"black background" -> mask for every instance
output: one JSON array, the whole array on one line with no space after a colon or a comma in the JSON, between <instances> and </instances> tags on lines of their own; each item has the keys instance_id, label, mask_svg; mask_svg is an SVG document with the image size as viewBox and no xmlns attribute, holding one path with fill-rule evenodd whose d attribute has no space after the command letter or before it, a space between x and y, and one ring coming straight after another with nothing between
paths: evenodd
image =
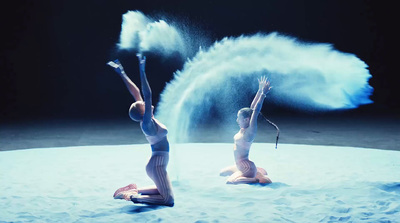
<instances>
[{"instance_id":1,"label":"black background","mask_svg":"<svg viewBox=\"0 0 400 223\"><path fill-rule=\"evenodd\" d=\"M1 10L1 18L2 28L0 93L1 97L1 120L16 120L57 118L64 119L97 118L113 118L126 117L128 108L132 100L119 77L106 63L110 60L120 58L132 80L139 84L137 62L134 54L118 53L116 47L121 29L122 15L129 10L138 10L148 15L160 18L164 15L183 21L201 31L213 42L228 36L250 35L259 32L278 32L296 37L303 41L331 43L337 50L354 54L368 64L371 75L370 84L375 90L371 98L375 103L360 107L352 112L375 114L399 114L400 107L397 64L396 57L398 20L396 14L396 7L383 1L352 0L344 1L259 0L253 1L177 1L95 0L67 1L33 0L31 1L9 1ZM174 71L182 68L183 62L174 58L164 59L150 54L146 69L153 92L153 103L156 104L166 83L172 79ZM276 108L282 112L301 113L301 111L292 111L287 108Z\"/></svg>"}]
</instances>

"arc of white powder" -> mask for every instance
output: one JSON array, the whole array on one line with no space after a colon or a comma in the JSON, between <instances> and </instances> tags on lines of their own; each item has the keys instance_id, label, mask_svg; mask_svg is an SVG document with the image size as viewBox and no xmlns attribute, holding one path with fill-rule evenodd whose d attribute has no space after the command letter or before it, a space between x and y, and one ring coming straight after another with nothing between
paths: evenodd
<instances>
[{"instance_id":1,"label":"arc of white powder","mask_svg":"<svg viewBox=\"0 0 400 223\"><path fill-rule=\"evenodd\" d=\"M251 36L243 36L235 38L226 38L216 43L206 51L201 51L191 60L187 62L182 70L175 73L172 81L168 83L161 96L157 117L172 129L171 139L175 141L187 141L190 126L194 125L199 115L206 115L208 110L215 105L209 102L209 97L219 97L219 107L226 107L221 112L222 116L235 113L231 108L236 108L236 104L243 99L243 95L232 93L241 89L255 88L254 84L248 82L266 73L270 78L274 87L269 99L284 104L302 109L324 110L357 108L359 105L373 103L369 98L373 89L369 86L368 81L371 76L368 71L365 63L352 54L337 51L330 44L306 43L298 41L294 38L281 35L277 33L270 34L258 34ZM235 86L227 85L232 79L236 79ZM252 89L254 93L257 89Z\"/></svg>"}]
</instances>

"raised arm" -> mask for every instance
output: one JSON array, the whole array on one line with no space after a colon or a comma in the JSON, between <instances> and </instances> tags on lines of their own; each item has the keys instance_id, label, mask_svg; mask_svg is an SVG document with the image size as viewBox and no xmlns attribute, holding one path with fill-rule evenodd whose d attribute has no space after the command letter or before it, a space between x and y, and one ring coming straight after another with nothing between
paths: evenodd
<instances>
[{"instance_id":1,"label":"raised arm","mask_svg":"<svg viewBox=\"0 0 400 223\"><path fill-rule=\"evenodd\" d=\"M261 91L258 92L255 99L252 104L252 106L254 102L253 113L252 115L251 115L248 129L247 129L245 137L246 137L247 141L252 141L255 137L257 130L257 119L262 107L265 98L267 93L270 91L271 87L270 88L270 83L265 77L258 81L261 87Z\"/></svg>"},{"instance_id":2,"label":"raised arm","mask_svg":"<svg viewBox=\"0 0 400 223\"><path fill-rule=\"evenodd\" d=\"M152 119L153 114L152 107L152 94L151 89L146 76L145 69L146 57L141 55L142 54L138 54L140 75L141 83L141 87L144 99L145 105L145 111L143 116L143 120L142 127L144 132L148 135L155 135L157 131L157 128L155 124Z\"/></svg>"},{"instance_id":3,"label":"raised arm","mask_svg":"<svg viewBox=\"0 0 400 223\"><path fill-rule=\"evenodd\" d=\"M126 74L124 70L122 65L118 59L117 60L108 62L107 65L108 65L114 68L114 69L120 76L131 94L134 97L135 101L143 101L142 97L141 96L139 88L132 82Z\"/></svg>"},{"instance_id":4,"label":"raised arm","mask_svg":"<svg viewBox=\"0 0 400 223\"><path fill-rule=\"evenodd\" d=\"M259 84L259 88L251 104L250 108L254 110L254 108L262 93L262 89L264 85L264 83L266 83L268 81L266 77L264 76L262 76L261 79L258 79Z\"/></svg>"}]
</instances>

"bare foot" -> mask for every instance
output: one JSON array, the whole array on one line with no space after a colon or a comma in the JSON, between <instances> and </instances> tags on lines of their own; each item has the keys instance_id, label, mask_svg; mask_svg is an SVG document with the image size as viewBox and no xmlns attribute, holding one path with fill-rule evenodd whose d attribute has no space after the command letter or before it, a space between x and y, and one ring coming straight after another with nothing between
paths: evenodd
<instances>
[{"instance_id":1,"label":"bare foot","mask_svg":"<svg viewBox=\"0 0 400 223\"><path fill-rule=\"evenodd\" d=\"M258 179L259 183L262 184L267 184L272 183L271 179L265 175L262 174L258 172L257 173L255 178Z\"/></svg>"},{"instance_id":2,"label":"bare foot","mask_svg":"<svg viewBox=\"0 0 400 223\"><path fill-rule=\"evenodd\" d=\"M132 196L136 198L137 198L139 194L138 195L138 191L137 189L133 189L131 190L125 191L121 193L123 197L126 201L132 201L131 198Z\"/></svg>"},{"instance_id":3,"label":"bare foot","mask_svg":"<svg viewBox=\"0 0 400 223\"><path fill-rule=\"evenodd\" d=\"M267 171L263 168L259 167L257 167L257 172L261 173L263 175L268 175Z\"/></svg>"},{"instance_id":4,"label":"bare foot","mask_svg":"<svg viewBox=\"0 0 400 223\"><path fill-rule=\"evenodd\" d=\"M119 190L116 190L113 196L114 198L120 193L124 191L135 189L137 189L137 185L135 184L130 184L126 186L118 189ZM117 197L116 199L118 199Z\"/></svg>"},{"instance_id":5,"label":"bare foot","mask_svg":"<svg viewBox=\"0 0 400 223\"><path fill-rule=\"evenodd\" d=\"M138 190L136 189L130 189L132 190L123 191L118 194L113 198L116 199L124 199L128 201L132 201L130 199L131 195L137 196L138 194Z\"/></svg>"}]
</instances>

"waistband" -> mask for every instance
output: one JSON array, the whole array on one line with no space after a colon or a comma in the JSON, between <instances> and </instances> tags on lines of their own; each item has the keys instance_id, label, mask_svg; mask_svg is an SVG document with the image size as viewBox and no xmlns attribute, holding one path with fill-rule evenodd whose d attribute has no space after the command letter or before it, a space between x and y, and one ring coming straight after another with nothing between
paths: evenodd
<instances>
[{"instance_id":1,"label":"waistband","mask_svg":"<svg viewBox=\"0 0 400 223\"><path fill-rule=\"evenodd\" d=\"M167 151L152 151L152 156L155 155L165 156L169 155L169 152Z\"/></svg>"},{"instance_id":2,"label":"waistband","mask_svg":"<svg viewBox=\"0 0 400 223\"><path fill-rule=\"evenodd\" d=\"M156 143L151 145L152 151L163 151L168 152L169 150L169 143L166 137L164 139Z\"/></svg>"},{"instance_id":3,"label":"waistband","mask_svg":"<svg viewBox=\"0 0 400 223\"><path fill-rule=\"evenodd\" d=\"M235 161L238 165L238 163L246 162L255 163L247 158L241 158L243 159L239 159Z\"/></svg>"}]
</instances>

